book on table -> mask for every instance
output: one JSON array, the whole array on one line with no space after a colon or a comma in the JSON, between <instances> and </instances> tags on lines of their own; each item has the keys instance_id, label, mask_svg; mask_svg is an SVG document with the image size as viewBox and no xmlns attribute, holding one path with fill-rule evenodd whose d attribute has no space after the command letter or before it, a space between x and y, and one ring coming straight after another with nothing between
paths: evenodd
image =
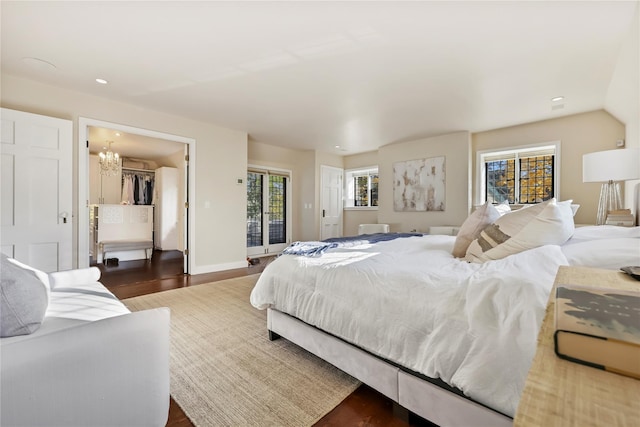
<instances>
[{"instance_id":1,"label":"book on table","mask_svg":"<svg viewBox=\"0 0 640 427\"><path fill-rule=\"evenodd\" d=\"M556 290L556 303L554 344L556 354L560 357L571 361L640 379L640 291L629 291L606 288L599 288L574 285L559 285Z\"/></svg>"}]
</instances>

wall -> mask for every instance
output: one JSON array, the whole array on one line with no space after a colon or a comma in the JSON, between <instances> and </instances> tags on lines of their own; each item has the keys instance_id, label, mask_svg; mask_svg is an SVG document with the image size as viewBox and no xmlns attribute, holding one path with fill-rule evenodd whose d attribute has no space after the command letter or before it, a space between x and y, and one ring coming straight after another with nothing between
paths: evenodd
<instances>
[{"instance_id":1,"label":"wall","mask_svg":"<svg viewBox=\"0 0 640 427\"><path fill-rule=\"evenodd\" d=\"M319 239L320 221L320 195L319 190L321 164L342 168L342 157L334 154L307 150L298 150L275 146L255 141L248 141L248 164L274 167L292 171L292 241L310 241Z\"/></svg>"},{"instance_id":2,"label":"wall","mask_svg":"<svg viewBox=\"0 0 640 427\"><path fill-rule=\"evenodd\" d=\"M194 211L192 258L194 274L246 266L246 220L246 190L236 184L236 178L246 176L247 158L247 133L185 118L145 109L73 91L41 84L14 76L1 74L2 107L71 120L74 124L74 223L77 228L78 203L77 184L79 179L87 179L78 175L77 169L79 148L78 140L78 117L85 117L196 139L195 182L190 186L192 207ZM74 258L77 258L77 229L75 234Z\"/></svg>"},{"instance_id":3,"label":"wall","mask_svg":"<svg viewBox=\"0 0 640 427\"><path fill-rule=\"evenodd\" d=\"M378 222L390 224L391 231L406 232L414 229L424 232L428 231L428 227L436 225L460 225L466 218L470 210L469 176L470 152L470 134L466 132L458 132L450 134L413 141L393 144L381 147L378 152L379 164L379 199ZM393 163L397 162L435 157L445 156L446 179L445 198L445 212L395 212L393 205Z\"/></svg>"},{"instance_id":4,"label":"wall","mask_svg":"<svg viewBox=\"0 0 640 427\"><path fill-rule=\"evenodd\" d=\"M640 30L640 3L636 3L636 9L628 35L621 48L608 90L605 102L605 109L626 125L625 134L626 146L632 148L640 148L640 77ZM629 207L634 206L634 197L636 197L635 205L640 209L640 180L625 182L625 206ZM638 194L634 195L634 186ZM638 159L638 166L640 169L640 159Z\"/></svg>"},{"instance_id":5,"label":"wall","mask_svg":"<svg viewBox=\"0 0 640 427\"><path fill-rule=\"evenodd\" d=\"M624 138L625 128L620 122L603 110L580 114L477 133L472 136L473 152L473 190L477 186L475 156L478 151L499 148L508 148L561 140L560 189L559 199L572 199L581 206L574 219L577 224L595 224L600 187L600 183L582 183L582 155L587 153L612 149L616 148L616 140ZM482 203L477 198L477 191L474 191L474 204Z\"/></svg>"}]
</instances>

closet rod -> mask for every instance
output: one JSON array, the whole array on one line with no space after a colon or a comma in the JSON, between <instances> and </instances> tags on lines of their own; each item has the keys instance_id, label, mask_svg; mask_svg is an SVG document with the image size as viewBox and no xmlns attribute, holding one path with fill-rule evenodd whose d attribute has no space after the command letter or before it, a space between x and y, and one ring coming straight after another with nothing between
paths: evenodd
<instances>
[{"instance_id":1,"label":"closet rod","mask_svg":"<svg viewBox=\"0 0 640 427\"><path fill-rule=\"evenodd\" d=\"M155 174L155 171L153 170L141 169L134 168L122 167L122 171L125 172L125 171L136 172L142 172L151 174Z\"/></svg>"}]
</instances>

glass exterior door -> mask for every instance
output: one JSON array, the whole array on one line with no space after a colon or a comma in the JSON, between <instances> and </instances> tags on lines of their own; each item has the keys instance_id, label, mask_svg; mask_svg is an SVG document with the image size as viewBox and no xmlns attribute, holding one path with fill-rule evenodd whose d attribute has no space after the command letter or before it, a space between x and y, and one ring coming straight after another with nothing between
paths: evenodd
<instances>
[{"instance_id":1,"label":"glass exterior door","mask_svg":"<svg viewBox=\"0 0 640 427\"><path fill-rule=\"evenodd\" d=\"M268 172L248 172L247 179L247 255L252 256L281 252L288 245L288 220L287 216L288 208L288 189L289 177L281 174L272 174Z\"/></svg>"}]
</instances>

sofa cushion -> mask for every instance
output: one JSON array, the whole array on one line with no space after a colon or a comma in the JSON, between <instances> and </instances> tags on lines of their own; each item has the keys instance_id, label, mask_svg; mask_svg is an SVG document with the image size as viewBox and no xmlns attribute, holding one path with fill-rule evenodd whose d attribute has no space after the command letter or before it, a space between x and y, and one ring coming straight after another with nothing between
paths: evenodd
<instances>
[{"instance_id":1,"label":"sofa cushion","mask_svg":"<svg viewBox=\"0 0 640 427\"><path fill-rule=\"evenodd\" d=\"M69 286L59 285L52 289L49 306L46 312L47 322L50 318L65 319L71 319L83 321L94 321L130 313L130 310L102 284L98 282L93 282L80 285Z\"/></svg>"},{"instance_id":2,"label":"sofa cushion","mask_svg":"<svg viewBox=\"0 0 640 427\"><path fill-rule=\"evenodd\" d=\"M7 337L30 334L37 330L42 323L48 306L48 290L45 283L40 280L32 269L24 268L10 261L6 255L1 254L0 287L0 337Z\"/></svg>"}]
</instances>

